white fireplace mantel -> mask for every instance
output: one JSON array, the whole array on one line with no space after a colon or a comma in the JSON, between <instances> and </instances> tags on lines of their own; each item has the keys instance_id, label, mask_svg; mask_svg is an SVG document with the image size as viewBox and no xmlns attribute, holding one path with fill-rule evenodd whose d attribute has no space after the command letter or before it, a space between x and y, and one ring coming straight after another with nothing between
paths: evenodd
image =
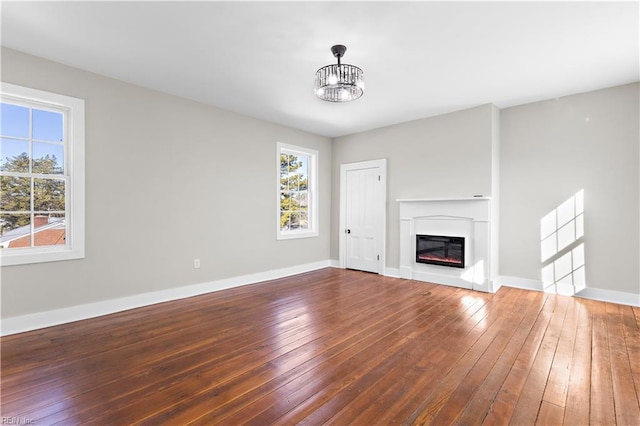
<instances>
[{"instance_id":1,"label":"white fireplace mantel","mask_svg":"<svg viewBox=\"0 0 640 426\"><path fill-rule=\"evenodd\" d=\"M428 198L406 199L396 199L397 202L402 203L412 203L433 202L437 202L460 201L483 200L489 200L492 198L485 196L475 196L473 197L449 198Z\"/></svg>"},{"instance_id":2,"label":"white fireplace mantel","mask_svg":"<svg viewBox=\"0 0 640 426\"><path fill-rule=\"evenodd\" d=\"M491 198L484 196L476 197L436 199L398 199L400 223L400 276L403 278L454 286L489 292L495 291L492 280L492 253L495 253L491 239ZM419 263L415 261L416 234L445 235L465 238L465 269Z\"/></svg>"}]
</instances>

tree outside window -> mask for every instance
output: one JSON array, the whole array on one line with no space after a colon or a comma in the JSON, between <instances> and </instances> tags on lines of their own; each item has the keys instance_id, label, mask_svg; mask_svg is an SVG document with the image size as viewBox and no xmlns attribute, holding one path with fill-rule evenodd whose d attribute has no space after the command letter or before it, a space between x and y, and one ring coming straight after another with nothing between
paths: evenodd
<instances>
[{"instance_id":1,"label":"tree outside window","mask_svg":"<svg viewBox=\"0 0 640 426\"><path fill-rule=\"evenodd\" d=\"M65 221L66 179L64 175L64 158L63 113L3 102L1 106L2 118L0 146L2 153L0 164L0 227L1 247L6 249L65 244L66 225Z\"/></svg>"},{"instance_id":2,"label":"tree outside window","mask_svg":"<svg viewBox=\"0 0 640 426\"><path fill-rule=\"evenodd\" d=\"M315 224L316 215L315 208L315 167L317 152L303 148L278 144L279 174L278 208L279 225L278 234L280 238L290 238L312 236L317 235Z\"/></svg>"},{"instance_id":3,"label":"tree outside window","mask_svg":"<svg viewBox=\"0 0 640 426\"><path fill-rule=\"evenodd\" d=\"M0 109L0 248L2 252L1 261L3 266L84 258L84 100L2 82Z\"/></svg>"},{"instance_id":4,"label":"tree outside window","mask_svg":"<svg viewBox=\"0 0 640 426\"><path fill-rule=\"evenodd\" d=\"M280 205L281 209L280 220L280 230L308 229L309 225L308 220L308 197L309 193L308 188L308 157L289 154L280 154Z\"/></svg>"}]
</instances>

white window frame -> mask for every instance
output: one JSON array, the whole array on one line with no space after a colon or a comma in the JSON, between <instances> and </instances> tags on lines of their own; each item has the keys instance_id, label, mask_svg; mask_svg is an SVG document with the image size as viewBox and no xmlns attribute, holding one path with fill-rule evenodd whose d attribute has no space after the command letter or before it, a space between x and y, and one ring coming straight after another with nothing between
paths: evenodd
<instances>
[{"instance_id":1,"label":"white window frame","mask_svg":"<svg viewBox=\"0 0 640 426\"><path fill-rule=\"evenodd\" d=\"M276 228L278 240L315 237L319 236L318 225L318 171L319 151L303 147L277 142L276 157L276 200ZM303 230L286 230L284 231L280 229L281 196L280 185L280 157L282 153L309 156L308 173L308 180L309 202L308 217L309 229Z\"/></svg>"},{"instance_id":2,"label":"white window frame","mask_svg":"<svg viewBox=\"0 0 640 426\"><path fill-rule=\"evenodd\" d=\"M0 86L1 90L0 97L2 102L17 103L35 108L53 108L64 113L65 155L64 161L65 165L66 190L65 199L66 204L65 217L66 224L65 245L31 247L0 250L0 264L4 266L19 265L85 258L85 252L85 163L85 125L84 100L62 95L2 82Z\"/></svg>"}]
</instances>

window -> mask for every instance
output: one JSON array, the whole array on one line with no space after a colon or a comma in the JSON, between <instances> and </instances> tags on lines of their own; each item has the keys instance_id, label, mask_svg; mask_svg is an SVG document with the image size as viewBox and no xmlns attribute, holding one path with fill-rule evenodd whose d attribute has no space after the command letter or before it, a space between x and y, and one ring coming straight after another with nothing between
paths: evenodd
<instances>
[{"instance_id":1,"label":"window","mask_svg":"<svg viewBox=\"0 0 640 426\"><path fill-rule=\"evenodd\" d=\"M317 166L318 152L310 149L278 143L277 148L277 169L278 201L277 216L278 220L277 239L313 237L318 235L317 214Z\"/></svg>"},{"instance_id":2,"label":"window","mask_svg":"<svg viewBox=\"0 0 640 426\"><path fill-rule=\"evenodd\" d=\"M84 257L84 100L9 84L2 83L1 103L0 150L0 258L3 266L73 259Z\"/></svg>"}]
</instances>

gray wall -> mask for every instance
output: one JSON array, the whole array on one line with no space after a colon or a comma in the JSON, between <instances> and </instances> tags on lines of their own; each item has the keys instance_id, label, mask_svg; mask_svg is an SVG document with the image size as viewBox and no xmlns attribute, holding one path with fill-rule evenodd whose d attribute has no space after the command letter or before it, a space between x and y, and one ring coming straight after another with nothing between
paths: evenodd
<instances>
[{"instance_id":1,"label":"gray wall","mask_svg":"<svg viewBox=\"0 0 640 426\"><path fill-rule=\"evenodd\" d=\"M640 211L638 83L500 110L492 104L342 137L332 140L117 81L3 48L2 53L2 81L82 98L86 108L86 259L2 268L2 318L11 317L304 264L338 258L339 164L384 158L388 159L387 218L387 268L399 267L397 198L444 198L491 194L500 205L500 275L540 280L539 219L580 189L585 189L585 235L587 286L639 294ZM277 241L275 235L275 143L279 141L320 150L320 237ZM256 255L248 259L245 250L250 240ZM193 270L192 259L201 258L202 269Z\"/></svg>"},{"instance_id":2,"label":"gray wall","mask_svg":"<svg viewBox=\"0 0 640 426\"><path fill-rule=\"evenodd\" d=\"M639 260L640 256L640 221L639 84L635 83L501 110L488 105L334 139L333 154L331 259L338 260L339 176L340 164L382 158L388 158L387 267L398 268L398 198L437 198L466 197L478 194L491 195L499 209L493 217L499 225L499 275L510 277L540 281L543 263L540 257L540 219L583 188L585 196L585 234L584 238L586 281L588 287L638 294L640 290Z\"/></svg>"},{"instance_id":3,"label":"gray wall","mask_svg":"<svg viewBox=\"0 0 640 426\"><path fill-rule=\"evenodd\" d=\"M239 115L180 98L149 90L2 48L2 81L85 99L86 128L86 259L2 268L2 318L10 317L237 276L329 259L331 152L330 139ZM276 141L319 149L320 237L295 240L276 241ZM193 258L201 258L201 269L193 270Z\"/></svg>"},{"instance_id":4,"label":"gray wall","mask_svg":"<svg viewBox=\"0 0 640 426\"><path fill-rule=\"evenodd\" d=\"M339 259L338 243L340 172L340 164L387 158L387 204L386 267L399 268L399 208L396 199L405 198L440 198L469 197L480 194L488 196L492 194L492 146L494 131L493 127L495 107L491 104L439 116L418 120L334 139L333 153L332 207L331 222L332 232L331 259Z\"/></svg>"},{"instance_id":5,"label":"gray wall","mask_svg":"<svg viewBox=\"0 0 640 426\"><path fill-rule=\"evenodd\" d=\"M542 266L540 255L540 219L582 188L585 200L585 231L584 238L586 281L588 287L640 294L639 259L639 192L639 85L637 83L504 109L501 112L501 165L500 258L502 275L539 280Z\"/></svg>"}]
</instances>

